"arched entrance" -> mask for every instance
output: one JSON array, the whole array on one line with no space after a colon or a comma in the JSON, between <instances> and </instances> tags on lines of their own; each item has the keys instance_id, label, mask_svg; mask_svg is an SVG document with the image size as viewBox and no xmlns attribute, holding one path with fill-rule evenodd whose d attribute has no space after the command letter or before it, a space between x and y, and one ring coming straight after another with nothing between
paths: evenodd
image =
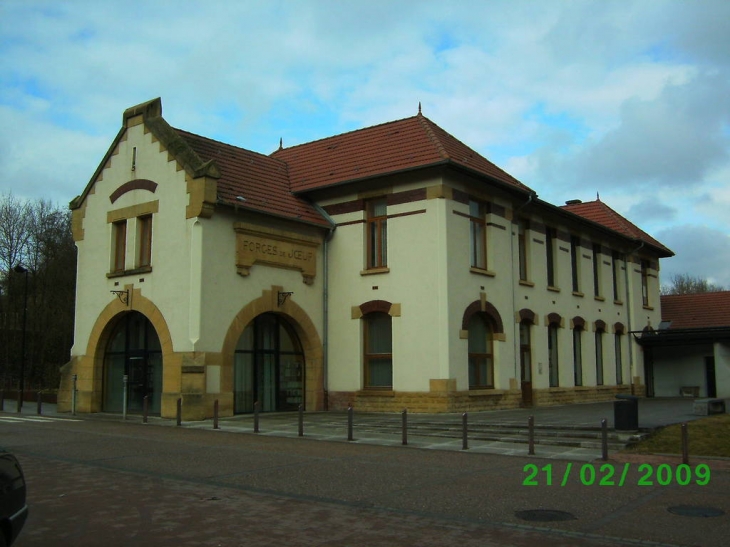
<instances>
[{"instance_id":1,"label":"arched entrance","mask_svg":"<svg viewBox=\"0 0 730 547\"><path fill-rule=\"evenodd\" d=\"M304 386L305 370L304 353L296 332L282 315L269 312L257 316L243 331L236 346L234 358L234 413L253 412L255 401L260 402L261 411L286 411L297 410L298 406L304 403Z\"/></svg>"},{"instance_id":2,"label":"arched entrance","mask_svg":"<svg viewBox=\"0 0 730 547\"><path fill-rule=\"evenodd\" d=\"M143 411L144 397L148 396L148 410L150 414L160 414L162 383L162 350L157 332L151 322L142 313L132 311L121 315L111 334L104 356L103 397L102 409L108 412L122 412L124 395L123 376L128 375L127 410L132 413Z\"/></svg>"}]
</instances>

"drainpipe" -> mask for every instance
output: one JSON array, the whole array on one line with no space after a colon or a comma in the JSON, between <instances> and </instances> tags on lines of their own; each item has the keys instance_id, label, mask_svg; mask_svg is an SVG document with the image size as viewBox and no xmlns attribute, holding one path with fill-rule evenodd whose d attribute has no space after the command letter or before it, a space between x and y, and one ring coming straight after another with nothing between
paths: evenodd
<instances>
[{"instance_id":1,"label":"drainpipe","mask_svg":"<svg viewBox=\"0 0 730 547\"><path fill-rule=\"evenodd\" d=\"M520 357L519 323L513 321L513 348L515 357L514 361L515 365L514 369L515 379L519 378L520 391L522 390L520 365L519 361ZM515 209L513 216L513 225L517 223L517 234L519 239L519 224L518 213L531 204L537 196L536 192L532 191L529 195L527 201ZM510 242L511 254L511 274L512 283L514 284L516 277L515 275L514 245L515 241L512 237ZM519 280L516 287L513 285L512 293L513 297L513 313L517 313L517 286L519 286Z\"/></svg>"},{"instance_id":2,"label":"drainpipe","mask_svg":"<svg viewBox=\"0 0 730 547\"><path fill-rule=\"evenodd\" d=\"M328 410L328 314L328 292L329 278L328 255L328 243L332 238L336 229L336 223L326 211L318 204L312 201L310 203L317 212L327 221L330 226L323 242L323 335L322 339L323 349L322 355L323 365L323 376L322 383L324 398L324 410Z\"/></svg>"},{"instance_id":3,"label":"drainpipe","mask_svg":"<svg viewBox=\"0 0 730 547\"><path fill-rule=\"evenodd\" d=\"M627 329L630 334L633 330L632 325L631 291L629 289L629 265L628 258L636 253L644 247L645 243L646 242L642 241L637 248L626 255L625 266L625 286L627 310ZM631 338L629 338L629 350L630 378L629 378L631 389L631 394L635 395L635 390L633 382L634 370L634 352L631 346Z\"/></svg>"}]
</instances>

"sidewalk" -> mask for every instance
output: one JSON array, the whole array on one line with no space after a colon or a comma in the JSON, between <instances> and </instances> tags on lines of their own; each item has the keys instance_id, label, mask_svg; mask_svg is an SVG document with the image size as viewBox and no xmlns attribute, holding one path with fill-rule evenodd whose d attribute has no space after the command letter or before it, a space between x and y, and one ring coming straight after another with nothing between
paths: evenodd
<instances>
[{"instance_id":1,"label":"sidewalk","mask_svg":"<svg viewBox=\"0 0 730 547\"><path fill-rule=\"evenodd\" d=\"M535 426L535 457L580 461L592 461L601 457L601 421L605 419L611 435L610 452L617 452L639 432L613 432L613 401L598 403L468 413L467 445L470 452L517 456L528 456L527 434L529 417L533 415ZM303 414L303 436L312 440L372 445L403 446L402 414L359 413L355 410L353 418L353 440L348 442L348 418L346 412L308 412ZM460 451L464 449L462 414L411 414L407 415L407 447L422 449ZM701 418L692 413L693 400L685 398L639 399L639 427L646 430ZM290 413L260 413L258 436L299 437L298 412ZM219 419L220 431L254 434L254 415L248 414ZM42 415L53 418L72 418L71 413L58 413L54 404L43 404ZM120 414L79 414L74 418L122 421ZM197 422L183 422L180 427L194 429L213 429L213 419ZM176 426L176 420L150 416L148 424L162 426ZM23 419L37 414L37 404L25 402L22 411ZM16 401L6 398L4 412L15 413ZM143 418L138 415L127 415L127 421L140 424Z\"/></svg>"}]
</instances>

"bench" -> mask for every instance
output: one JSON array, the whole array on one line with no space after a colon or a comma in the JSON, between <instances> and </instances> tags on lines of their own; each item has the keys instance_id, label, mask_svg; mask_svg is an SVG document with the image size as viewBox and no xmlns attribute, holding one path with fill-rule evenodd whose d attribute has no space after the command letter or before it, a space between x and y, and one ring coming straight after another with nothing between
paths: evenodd
<instances>
[{"instance_id":1,"label":"bench","mask_svg":"<svg viewBox=\"0 0 730 547\"><path fill-rule=\"evenodd\" d=\"M702 415L721 414L726 412L725 403L724 399L708 398L703 399L698 399L693 402L693 413L696 415Z\"/></svg>"}]
</instances>

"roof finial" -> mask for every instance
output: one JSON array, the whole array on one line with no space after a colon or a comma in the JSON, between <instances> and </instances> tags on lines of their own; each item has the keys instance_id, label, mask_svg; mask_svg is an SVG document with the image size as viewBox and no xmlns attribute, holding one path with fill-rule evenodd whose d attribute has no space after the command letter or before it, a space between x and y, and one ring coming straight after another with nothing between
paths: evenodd
<instances>
[{"instance_id":1,"label":"roof finial","mask_svg":"<svg viewBox=\"0 0 730 547\"><path fill-rule=\"evenodd\" d=\"M284 138L280 137L279 150L282 150L283 148L283 139Z\"/></svg>"},{"instance_id":2,"label":"roof finial","mask_svg":"<svg viewBox=\"0 0 730 547\"><path fill-rule=\"evenodd\" d=\"M598 190L597 193L597 201L600 201L600 196Z\"/></svg>"},{"instance_id":3,"label":"roof finial","mask_svg":"<svg viewBox=\"0 0 730 547\"><path fill-rule=\"evenodd\" d=\"M422 112L421 103L419 100L418 107L418 113L420 116Z\"/></svg>"}]
</instances>

